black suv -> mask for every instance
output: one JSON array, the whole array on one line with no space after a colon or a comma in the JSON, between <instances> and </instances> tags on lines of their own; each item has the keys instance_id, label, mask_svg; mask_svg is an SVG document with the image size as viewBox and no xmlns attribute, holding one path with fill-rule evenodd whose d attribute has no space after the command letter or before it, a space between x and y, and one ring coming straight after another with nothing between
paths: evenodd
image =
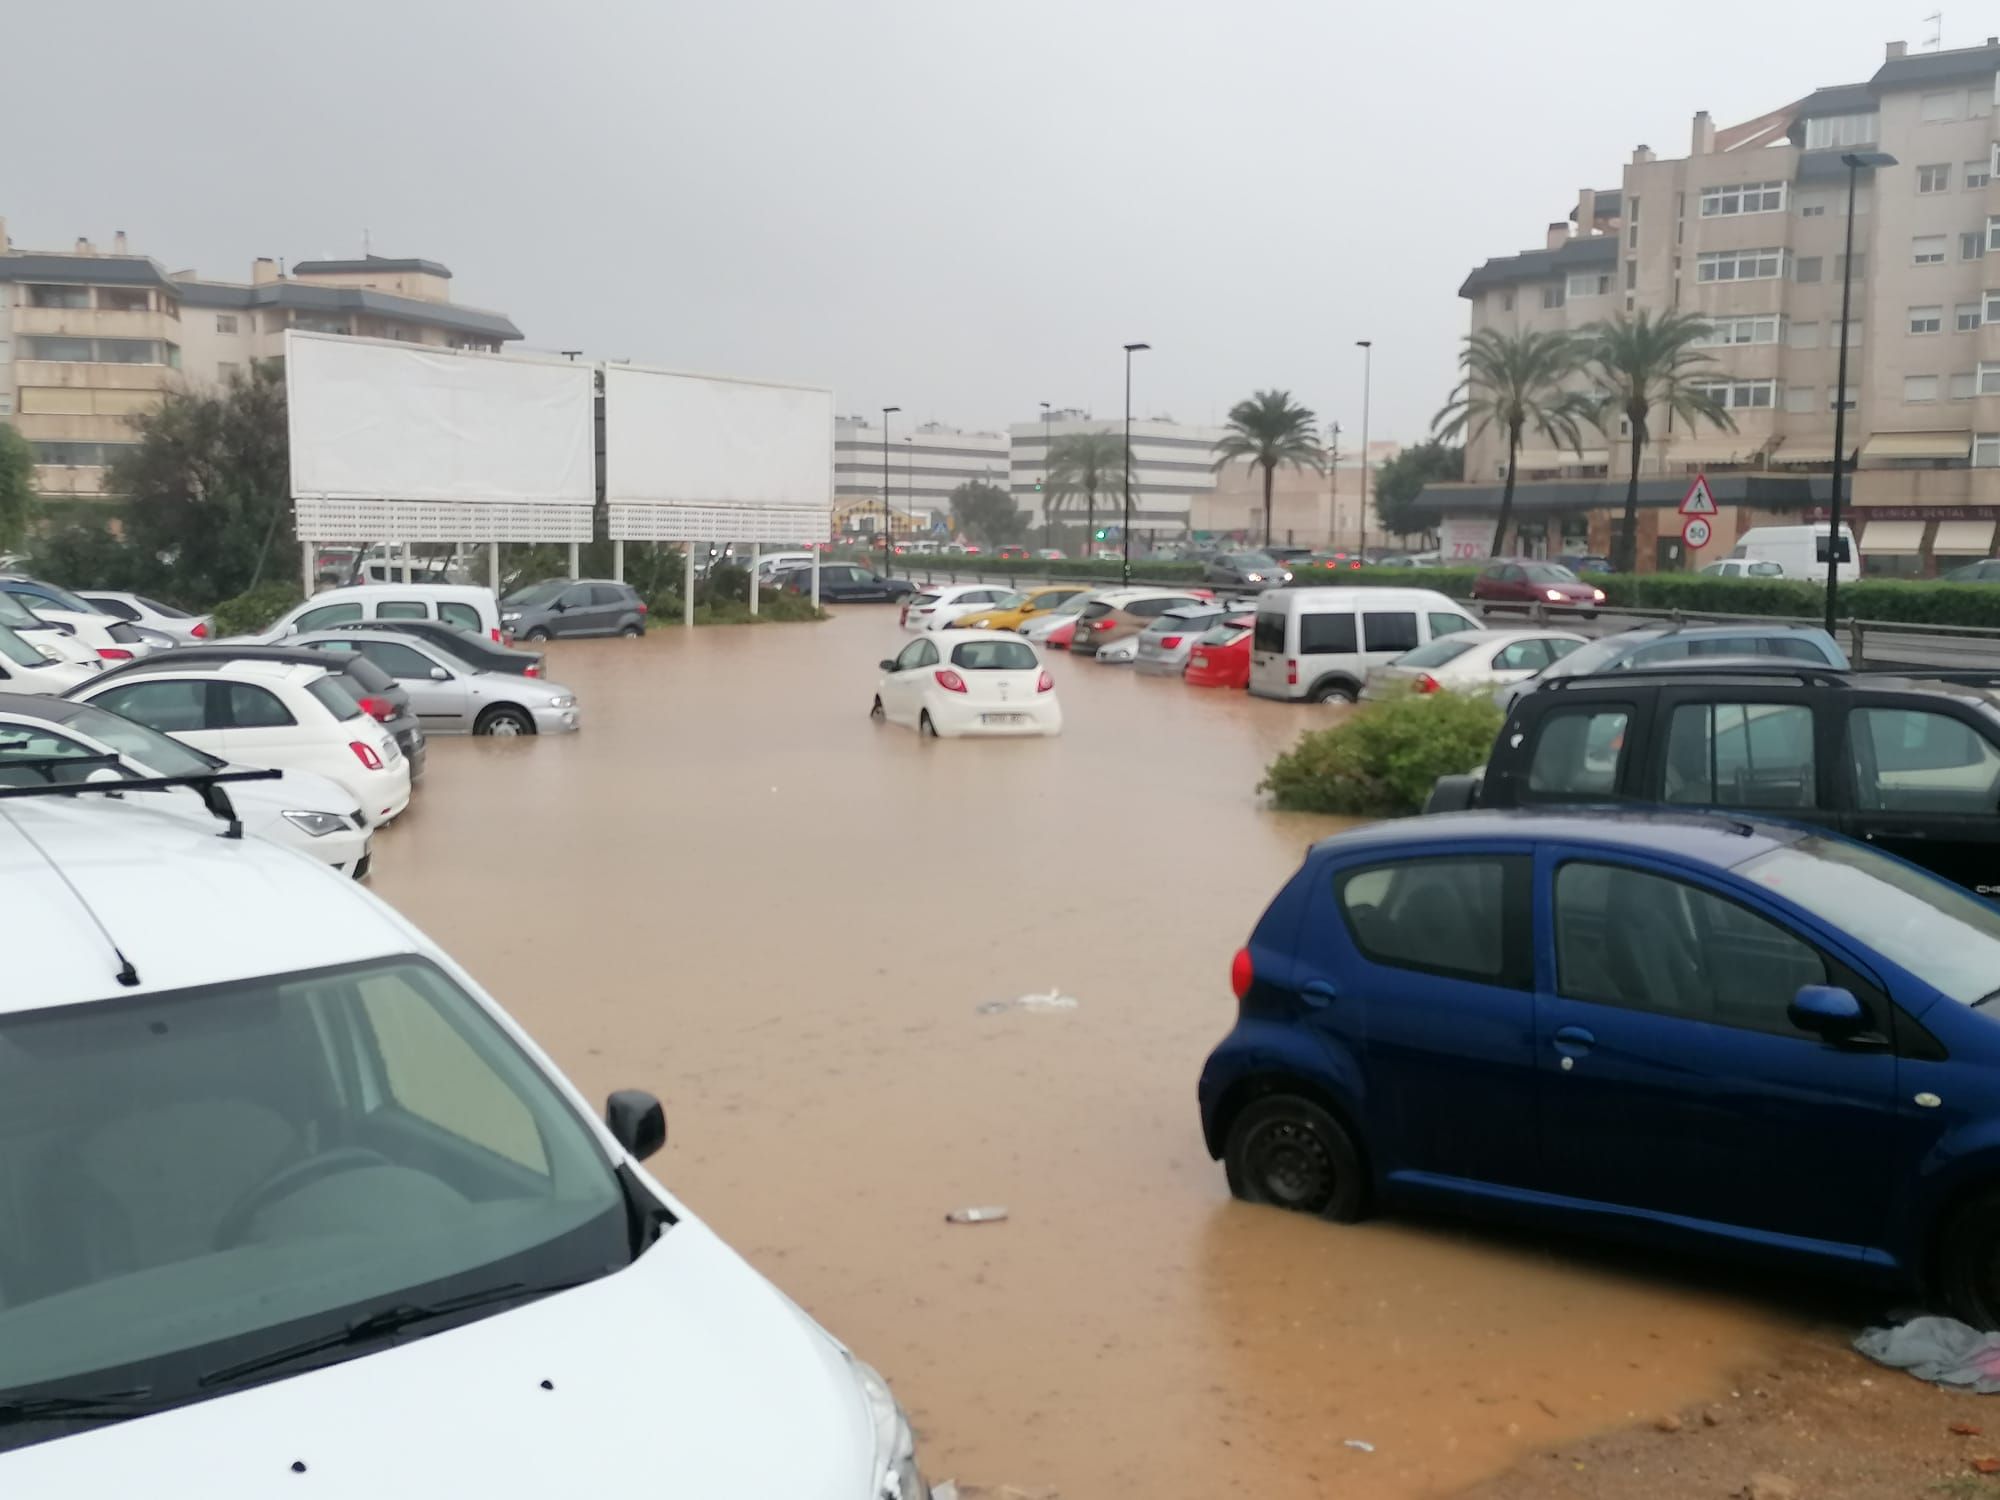
<instances>
[{"instance_id":1,"label":"black suv","mask_svg":"<svg viewBox=\"0 0 2000 1500\"><path fill-rule=\"evenodd\" d=\"M1986 896L2000 895L2000 674L1952 673L1916 677L1756 662L1622 671L1614 675L1555 678L1514 702L1483 772L1439 778L1425 811L1594 803L1641 804L1751 811L1832 829L1889 851Z\"/></svg>"}]
</instances>

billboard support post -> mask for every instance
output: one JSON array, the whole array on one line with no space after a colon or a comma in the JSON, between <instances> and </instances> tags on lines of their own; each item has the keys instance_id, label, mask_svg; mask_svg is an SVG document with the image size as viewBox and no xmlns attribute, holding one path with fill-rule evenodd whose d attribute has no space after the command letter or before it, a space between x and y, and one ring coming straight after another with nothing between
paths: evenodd
<instances>
[{"instance_id":1,"label":"billboard support post","mask_svg":"<svg viewBox=\"0 0 2000 1500\"><path fill-rule=\"evenodd\" d=\"M688 543L685 548L684 558L683 603L683 625L691 630L694 624L695 600L695 560L693 543Z\"/></svg>"},{"instance_id":2,"label":"billboard support post","mask_svg":"<svg viewBox=\"0 0 2000 1500\"><path fill-rule=\"evenodd\" d=\"M580 559L580 543L571 540L568 544L568 576L573 580L579 577Z\"/></svg>"},{"instance_id":3,"label":"billboard support post","mask_svg":"<svg viewBox=\"0 0 2000 1500\"><path fill-rule=\"evenodd\" d=\"M497 541L488 542L488 560L489 586L498 598L500 590L500 568L499 545Z\"/></svg>"},{"instance_id":4,"label":"billboard support post","mask_svg":"<svg viewBox=\"0 0 2000 1500\"><path fill-rule=\"evenodd\" d=\"M615 581L624 582L624 539L614 539L613 544L613 574Z\"/></svg>"},{"instance_id":5,"label":"billboard support post","mask_svg":"<svg viewBox=\"0 0 2000 1500\"><path fill-rule=\"evenodd\" d=\"M761 543L753 542L751 548L751 562L748 586L748 605L750 614L754 617L759 613L759 586L758 571L761 554Z\"/></svg>"}]
</instances>

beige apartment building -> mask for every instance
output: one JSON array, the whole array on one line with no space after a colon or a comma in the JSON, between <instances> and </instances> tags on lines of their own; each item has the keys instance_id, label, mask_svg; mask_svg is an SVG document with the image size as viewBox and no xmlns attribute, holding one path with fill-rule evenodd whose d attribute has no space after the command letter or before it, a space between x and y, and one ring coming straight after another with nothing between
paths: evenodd
<instances>
[{"instance_id":1,"label":"beige apartment building","mask_svg":"<svg viewBox=\"0 0 2000 1500\"><path fill-rule=\"evenodd\" d=\"M1337 465L1324 472L1280 466L1273 475L1271 531L1273 544L1356 549L1363 543L1362 510L1364 475L1359 445L1343 436ZM1237 460L1217 471L1215 488L1192 499L1189 521L1191 534L1204 539L1231 538L1254 544L1264 541L1263 468ZM1365 533L1368 548L1392 544L1374 510L1374 475L1401 451L1402 443L1379 438L1369 443L1367 484L1369 504Z\"/></svg>"},{"instance_id":2,"label":"beige apartment building","mask_svg":"<svg viewBox=\"0 0 2000 1500\"><path fill-rule=\"evenodd\" d=\"M1734 431L1655 419L1640 470L1639 567L1693 567L1723 555L1747 525L1823 518L1830 494L1849 171L1843 153L1888 152L1897 164L1857 173L1846 431L1852 474L1848 497L1869 572L1922 574L1994 552L2000 509L2000 154L1994 109L2000 93L2000 38L1978 47L1912 55L1898 42L1868 81L1823 88L1754 120L1719 131L1705 111L1694 115L1688 156L1664 160L1643 144L1634 150L1615 188L1583 190L1568 220L1549 225L1542 248L1485 262L1461 286L1473 328L1578 330L1622 312L1688 310L1710 321L1713 368L1704 383L1735 420ZM1588 432L1581 454L1531 436L1521 454L1515 549L1536 555L1608 550L1630 471L1628 431ZM1447 551L1486 554L1506 468L1504 438L1491 432L1468 445L1465 484L1429 487ZM1721 507L1709 545L1697 554L1683 548L1678 507L1695 473L1706 473Z\"/></svg>"},{"instance_id":3,"label":"beige apartment building","mask_svg":"<svg viewBox=\"0 0 2000 1500\"><path fill-rule=\"evenodd\" d=\"M375 258L297 262L287 274L275 259L257 259L247 284L204 280L191 271L168 272L150 257L132 252L120 231L107 252L81 238L67 251L36 251L13 246L0 219L0 419L15 425L36 450L36 485L45 496L104 496L107 467L133 438L128 418L155 405L170 387L219 383L254 361L281 356L285 328L403 340L436 346L493 351L522 334L503 314L451 303L449 269L431 260Z\"/></svg>"}]
</instances>

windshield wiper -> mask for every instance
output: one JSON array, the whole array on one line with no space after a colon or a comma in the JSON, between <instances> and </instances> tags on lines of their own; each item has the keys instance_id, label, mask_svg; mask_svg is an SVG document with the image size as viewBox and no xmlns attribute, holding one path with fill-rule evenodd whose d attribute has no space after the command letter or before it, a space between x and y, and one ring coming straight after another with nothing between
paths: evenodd
<instances>
[{"instance_id":1,"label":"windshield wiper","mask_svg":"<svg viewBox=\"0 0 2000 1500\"><path fill-rule=\"evenodd\" d=\"M151 1386L142 1386L129 1389L103 1392L52 1393L47 1395L0 1398L0 1426L27 1421L48 1419L115 1420L136 1416L150 1409Z\"/></svg>"},{"instance_id":2,"label":"windshield wiper","mask_svg":"<svg viewBox=\"0 0 2000 1500\"><path fill-rule=\"evenodd\" d=\"M512 1282L422 1304L410 1303L393 1304L360 1317L331 1332L205 1373L196 1383L205 1389L302 1360L324 1352L358 1346L386 1338L417 1324L483 1306L553 1294L585 1284L593 1278L543 1283Z\"/></svg>"},{"instance_id":3,"label":"windshield wiper","mask_svg":"<svg viewBox=\"0 0 2000 1500\"><path fill-rule=\"evenodd\" d=\"M2000 998L2000 988L1988 993L1972 1003L1971 1008L1978 1009L1995 1000Z\"/></svg>"}]
</instances>

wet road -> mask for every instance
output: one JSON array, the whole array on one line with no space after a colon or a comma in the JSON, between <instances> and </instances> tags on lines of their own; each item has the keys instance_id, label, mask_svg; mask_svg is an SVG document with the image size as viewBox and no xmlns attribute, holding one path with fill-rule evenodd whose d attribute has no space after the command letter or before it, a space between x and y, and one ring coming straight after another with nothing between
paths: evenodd
<instances>
[{"instance_id":1,"label":"wet road","mask_svg":"<svg viewBox=\"0 0 2000 1500\"><path fill-rule=\"evenodd\" d=\"M671 1136L654 1169L750 1260L890 1377L919 1425L927 1470L973 1483L1054 1487L1063 1496L1405 1496L1446 1490L1551 1442L1710 1393L1804 1316L1734 1290L1562 1246L1403 1219L1344 1228L1232 1203L1200 1139L1193 1090L1203 1056L1232 1021L1228 960L1307 842L1335 824L1259 809L1252 789L1266 760L1320 713L1055 657L1068 730L1055 742L929 742L867 720L875 663L900 641L892 612L853 609L825 625L666 631L644 640L556 643L550 675L582 693L584 733L540 742L438 740L415 809L380 839L375 887L466 962L593 1096L641 1085L666 1100ZM1055 989L1080 1000L1073 1011L978 1013L980 1003ZM1003 1203L1007 1223L950 1227L949 1208Z\"/></svg>"}]
</instances>

